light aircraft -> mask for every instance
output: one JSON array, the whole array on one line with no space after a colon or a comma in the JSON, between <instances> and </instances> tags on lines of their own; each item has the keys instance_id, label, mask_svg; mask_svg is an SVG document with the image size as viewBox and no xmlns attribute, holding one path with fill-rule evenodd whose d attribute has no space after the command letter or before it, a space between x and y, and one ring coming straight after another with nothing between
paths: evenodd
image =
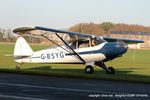
<instances>
[{"instance_id":1,"label":"light aircraft","mask_svg":"<svg viewBox=\"0 0 150 100\"><path fill-rule=\"evenodd\" d=\"M47 63L54 64L52 63L59 64L84 64L86 65L85 69L85 73L93 73L94 71L93 65L95 64L96 65L104 69L105 69L106 73L110 74L114 74L116 70L112 67L108 67L103 63L112 60L118 57L120 57L127 51L128 47L128 43L141 43L145 42L141 40L123 39L119 38L104 37L79 33L66 31L49 28L37 26L33 26L35 27L20 27L13 30L14 33L21 35L28 35L46 39L50 41L56 45L57 46L49 47L49 48L34 52L32 50L26 41L23 37L19 37L16 42L14 52L14 57L15 61L20 63L16 66L16 69L20 69L18 68L24 63ZM62 42L62 44L58 44L57 40Z\"/></svg>"}]
</instances>

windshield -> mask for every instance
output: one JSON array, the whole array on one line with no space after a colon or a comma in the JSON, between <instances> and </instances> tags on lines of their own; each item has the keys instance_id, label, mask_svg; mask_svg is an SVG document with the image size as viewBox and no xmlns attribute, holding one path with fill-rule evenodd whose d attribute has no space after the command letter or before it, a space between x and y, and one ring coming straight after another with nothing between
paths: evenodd
<instances>
[{"instance_id":1,"label":"windshield","mask_svg":"<svg viewBox=\"0 0 150 100\"><path fill-rule=\"evenodd\" d=\"M106 41L100 38L92 38L91 41L91 46L96 46L104 42L106 42Z\"/></svg>"}]
</instances>

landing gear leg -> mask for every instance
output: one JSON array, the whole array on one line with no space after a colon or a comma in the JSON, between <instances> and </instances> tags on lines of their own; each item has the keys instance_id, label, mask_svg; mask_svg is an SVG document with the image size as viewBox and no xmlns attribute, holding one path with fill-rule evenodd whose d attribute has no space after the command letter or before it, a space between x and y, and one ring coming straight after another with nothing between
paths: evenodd
<instances>
[{"instance_id":1,"label":"landing gear leg","mask_svg":"<svg viewBox=\"0 0 150 100\"><path fill-rule=\"evenodd\" d=\"M19 69L22 64L24 64L24 62L21 63L16 66L16 69Z\"/></svg>"},{"instance_id":2,"label":"landing gear leg","mask_svg":"<svg viewBox=\"0 0 150 100\"><path fill-rule=\"evenodd\" d=\"M105 69L106 73L109 74L115 74L115 69L112 67L108 67L103 63L105 62L95 62L95 66L96 65L104 69Z\"/></svg>"}]
</instances>

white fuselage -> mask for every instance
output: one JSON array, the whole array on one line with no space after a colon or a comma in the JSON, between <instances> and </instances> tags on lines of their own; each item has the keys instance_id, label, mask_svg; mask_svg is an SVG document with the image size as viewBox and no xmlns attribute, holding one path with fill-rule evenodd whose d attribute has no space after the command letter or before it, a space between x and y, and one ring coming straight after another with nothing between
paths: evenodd
<instances>
[{"instance_id":1,"label":"white fuselage","mask_svg":"<svg viewBox=\"0 0 150 100\"><path fill-rule=\"evenodd\" d=\"M68 49L69 48L64 45L60 45L62 46L60 47L58 46L52 47L38 51L32 53L32 55L28 57L24 57L21 59L17 59L14 61L20 62L37 63L84 63L76 56L78 55L72 54L71 54L65 50L61 48L62 47L67 49L68 50L72 53L73 53L72 51ZM93 47L89 47L83 48L74 49L74 51L78 53L83 60L87 63L98 61L102 61L106 59L106 56L104 54L100 53L96 53L93 51L99 50L108 42L105 42L103 43Z\"/></svg>"}]
</instances>

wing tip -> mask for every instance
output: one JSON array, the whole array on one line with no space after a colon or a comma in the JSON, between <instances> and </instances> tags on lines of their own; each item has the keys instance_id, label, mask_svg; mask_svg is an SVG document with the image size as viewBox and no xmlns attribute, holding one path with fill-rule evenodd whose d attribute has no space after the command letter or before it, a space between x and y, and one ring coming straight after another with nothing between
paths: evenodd
<instances>
[{"instance_id":1,"label":"wing tip","mask_svg":"<svg viewBox=\"0 0 150 100\"><path fill-rule=\"evenodd\" d=\"M14 29L13 32L15 33L25 31L31 30L35 30L37 28L34 26L29 26L25 27L19 27Z\"/></svg>"}]
</instances>

